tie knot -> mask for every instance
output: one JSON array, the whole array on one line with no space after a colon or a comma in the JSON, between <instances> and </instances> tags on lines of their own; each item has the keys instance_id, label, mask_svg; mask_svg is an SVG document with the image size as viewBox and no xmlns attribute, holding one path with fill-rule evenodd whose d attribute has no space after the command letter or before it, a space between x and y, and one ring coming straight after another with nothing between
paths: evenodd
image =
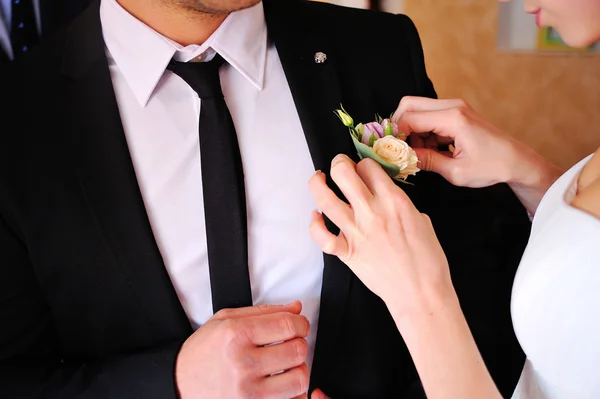
<instances>
[{"instance_id":1,"label":"tie knot","mask_svg":"<svg viewBox=\"0 0 600 399\"><path fill-rule=\"evenodd\" d=\"M223 97L219 75L219 67L226 61L217 53L211 61L205 62L180 62L172 60L166 68L181 77L195 91L201 99L213 97Z\"/></svg>"}]
</instances>

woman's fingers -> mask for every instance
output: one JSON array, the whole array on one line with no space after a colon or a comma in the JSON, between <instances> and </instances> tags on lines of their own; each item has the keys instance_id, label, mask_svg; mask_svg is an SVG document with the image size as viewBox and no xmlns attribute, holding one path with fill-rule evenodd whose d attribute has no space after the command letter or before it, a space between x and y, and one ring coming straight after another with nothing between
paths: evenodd
<instances>
[{"instance_id":1,"label":"woman's fingers","mask_svg":"<svg viewBox=\"0 0 600 399\"><path fill-rule=\"evenodd\" d=\"M356 170L356 165L346 154L338 154L332 161L330 174L332 179L339 188L348 201L352 204L353 208L362 207L368 207L373 195L358 174Z\"/></svg>"},{"instance_id":2,"label":"woman's fingers","mask_svg":"<svg viewBox=\"0 0 600 399\"><path fill-rule=\"evenodd\" d=\"M423 148L414 148L415 152L419 160L419 168L425 171L431 171L439 174L452 183L452 178L454 177L456 166L456 160L453 158L434 150Z\"/></svg>"},{"instance_id":3,"label":"woman's fingers","mask_svg":"<svg viewBox=\"0 0 600 399\"><path fill-rule=\"evenodd\" d=\"M424 97L406 96L401 99L401 100L397 109L394 114L393 120L396 121L400 116L406 112L423 111L436 111L454 108L469 107L465 101L460 99L433 99Z\"/></svg>"},{"instance_id":4,"label":"woman's fingers","mask_svg":"<svg viewBox=\"0 0 600 399\"><path fill-rule=\"evenodd\" d=\"M432 132L440 136L455 140L466 124L466 115L464 110L457 108L450 108L450 109L431 111L408 111L402 114L397 121L398 127L400 132L406 132L423 133Z\"/></svg>"},{"instance_id":5,"label":"woman's fingers","mask_svg":"<svg viewBox=\"0 0 600 399\"><path fill-rule=\"evenodd\" d=\"M354 214L350 206L340 199L328 186L326 182L326 175L319 171L309 180L309 188L316 202L319 209L337 226L343 231L347 231L354 226Z\"/></svg>"},{"instance_id":6,"label":"woman's fingers","mask_svg":"<svg viewBox=\"0 0 600 399\"><path fill-rule=\"evenodd\" d=\"M350 205L340 200L327 185L324 174L319 173L311 179L310 188L322 213L313 212L310 228L310 233L314 240L324 252L338 257L352 270L365 285L385 301L397 295L403 297L400 302L410 306L410 299L402 296L404 292L416 292L423 281L430 278L427 274L432 267L447 267L447 263L436 239L432 228L422 228L431 225L415 207L406 193L398 187L382 168L372 160L363 160L357 166L346 156L337 156L332 163L332 178L348 199ZM326 226L323 215L327 215L341 230L338 235L332 234Z\"/></svg>"},{"instance_id":7,"label":"woman's fingers","mask_svg":"<svg viewBox=\"0 0 600 399\"><path fill-rule=\"evenodd\" d=\"M338 235L335 235L329 231L324 222L323 215L316 211L313 211L311 218L311 223L309 229L311 236L324 253L331 255L337 256L343 259L348 252L348 243L342 232Z\"/></svg>"},{"instance_id":8,"label":"woman's fingers","mask_svg":"<svg viewBox=\"0 0 600 399\"><path fill-rule=\"evenodd\" d=\"M360 161L356 167L356 172L363 181L373 195L381 197L390 196L396 187L392 180L379 164L375 161L367 158Z\"/></svg>"},{"instance_id":9,"label":"woman's fingers","mask_svg":"<svg viewBox=\"0 0 600 399\"><path fill-rule=\"evenodd\" d=\"M326 395L319 389L315 389L312 393L310 399L331 399Z\"/></svg>"}]
</instances>

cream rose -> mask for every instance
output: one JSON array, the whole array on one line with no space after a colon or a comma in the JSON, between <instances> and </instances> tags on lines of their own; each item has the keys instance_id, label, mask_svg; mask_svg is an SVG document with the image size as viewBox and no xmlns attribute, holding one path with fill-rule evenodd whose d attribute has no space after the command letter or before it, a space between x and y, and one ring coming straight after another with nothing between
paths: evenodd
<instances>
[{"instance_id":1,"label":"cream rose","mask_svg":"<svg viewBox=\"0 0 600 399\"><path fill-rule=\"evenodd\" d=\"M400 171L396 178L406 179L410 175L414 175L420 170L417 166L418 159L414 150L404 141L393 136L386 136L375 141L373 145L373 151L385 161L393 164L399 167Z\"/></svg>"}]
</instances>

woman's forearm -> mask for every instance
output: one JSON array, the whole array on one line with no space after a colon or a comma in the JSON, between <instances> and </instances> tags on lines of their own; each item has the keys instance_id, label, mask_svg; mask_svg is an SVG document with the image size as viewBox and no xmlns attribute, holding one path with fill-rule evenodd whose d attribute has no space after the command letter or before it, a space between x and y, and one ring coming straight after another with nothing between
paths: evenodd
<instances>
[{"instance_id":1,"label":"woman's forearm","mask_svg":"<svg viewBox=\"0 0 600 399\"><path fill-rule=\"evenodd\" d=\"M558 178L562 175L562 171L557 167L548 161L532 149L523 146L515 162L511 162L512 166L509 178L507 182L509 186L527 210L530 215L534 215L542 199L547 191Z\"/></svg>"},{"instance_id":2,"label":"woman's forearm","mask_svg":"<svg viewBox=\"0 0 600 399\"><path fill-rule=\"evenodd\" d=\"M485 365L470 331L453 289L450 294L429 301L410 315L395 313L393 304L388 306L407 345L429 399L502 399Z\"/></svg>"}]
</instances>

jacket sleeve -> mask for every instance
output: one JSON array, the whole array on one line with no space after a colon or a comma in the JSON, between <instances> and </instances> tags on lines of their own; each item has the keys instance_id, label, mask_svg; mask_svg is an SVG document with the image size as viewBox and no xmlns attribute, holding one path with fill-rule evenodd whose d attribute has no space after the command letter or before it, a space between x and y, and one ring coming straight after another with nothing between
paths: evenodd
<instances>
[{"instance_id":1,"label":"jacket sleeve","mask_svg":"<svg viewBox=\"0 0 600 399\"><path fill-rule=\"evenodd\" d=\"M401 33L404 37L409 49L409 54L413 69L413 77L417 90L419 96L433 98L437 98L437 94L432 82L428 76L426 69L423 50L421 40L417 29L413 21L408 16L401 14L397 15L397 16Z\"/></svg>"},{"instance_id":2,"label":"jacket sleeve","mask_svg":"<svg viewBox=\"0 0 600 399\"><path fill-rule=\"evenodd\" d=\"M14 204L24 200L17 197L15 186L27 180L28 168L34 167L24 160L23 152L28 152L34 144L28 136L21 131L7 128L26 117L28 110L21 106L19 101L4 101L8 106L4 108L5 128L0 129L0 398L61 398L143 398L150 397L177 398L174 377L174 364L182 342L166 342L159 347L141 348L134 352L116 354L101 358L63 361L69 356L63 352L59 334L53 320L53 312L60 312L60 308L52 310L36 274L35 261L28 249ZM0 95L4 98L19 98L11 95L19 92L19 77L12 68L8 68L11 74L3 73L0 77Z\"/></svg>"},{"instance_id":3,"label":"jacket sleeve","mask_svg":"<svg viewBox=\"0 0 600 399\"><path fill-rule=\"evenodd\" d=\"M0 398L135 398L150 397L177 398L174 380L174 366L181 342L167 343L160 347L141 349L136 352L119 354L84 362L66 362L62 360L59 339L53 324L50 310L38 283L25 246L0 210L0 317L2 321L0 331Z\"/></svg>"}]
</instances>

